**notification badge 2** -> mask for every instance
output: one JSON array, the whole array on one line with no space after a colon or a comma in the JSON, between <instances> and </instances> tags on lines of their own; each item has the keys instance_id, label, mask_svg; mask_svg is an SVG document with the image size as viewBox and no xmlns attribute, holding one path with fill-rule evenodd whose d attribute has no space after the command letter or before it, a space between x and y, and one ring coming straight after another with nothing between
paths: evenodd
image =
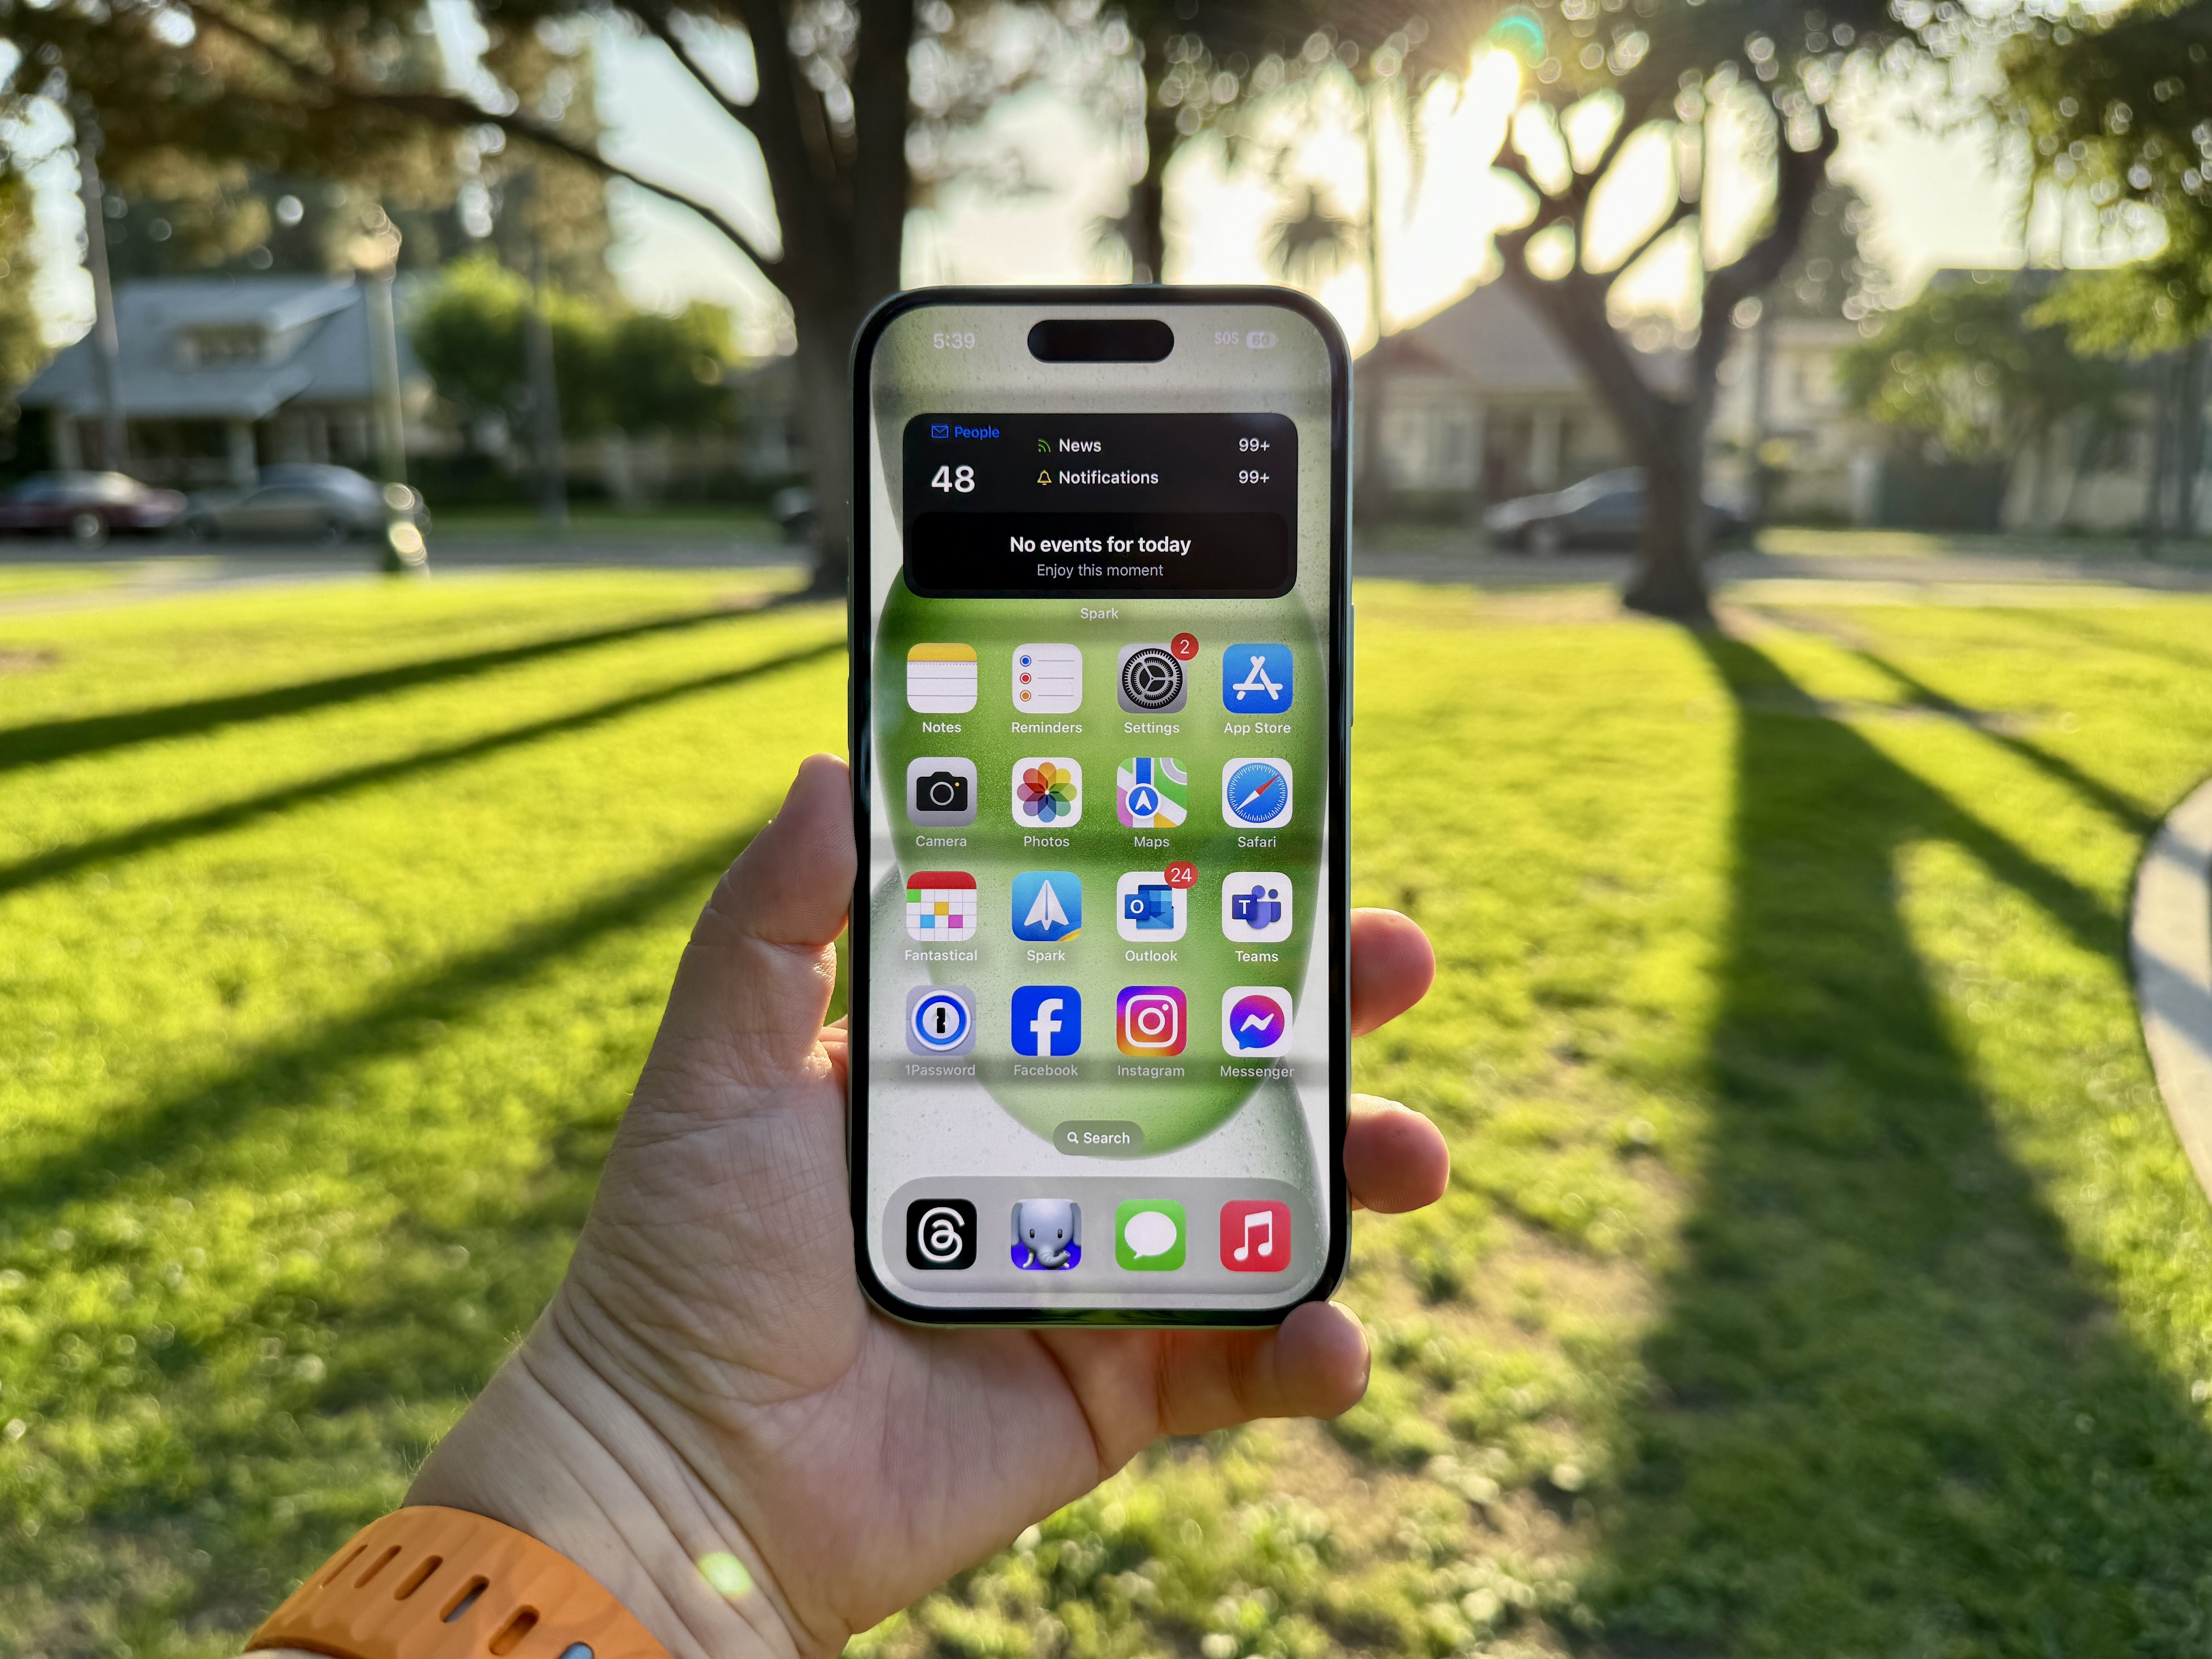
<instances>
[{"instance_id":1,"label":"notification badge 2","mask_svg":"<svg viewBox=\"0 0 2212 1659\"><path fill-rule=\"evenodd\" d=\"M1234 1200L1222 1206L1219 1220L1220 1265L1233 1273L1279 1273L1289 1267L1291 1259L1291 1219L1288 1205L1279 1200Z\"/></svg>"},{"instance_id":2,"label":"notification badge 2","mask_svg":"<svg viewBox=\"0 0 2212 1659\"><path fill-rule=\"evenodd\" d=\"M977 1217L975 1204L961 1198L916 1199L908 1206L906 1233L907 1261L910 1267L925 1271L963 1270L973 1267L977 1256Z\"/></svg>"},{"instance_id":3,"label":"notification badge 2","mask_svg":"<svg viewBox=\"0 0 2212 1659\"><path fill-rule=\"evenodd\" d=\"M1186 995L1181 988L1170 986L1132 986L1118 993L1116 1006L1116 1039L1121 1053L1135 1058L1170 1056L1182 1053L1188 1031Z\"/></svg>"}]
</instances>

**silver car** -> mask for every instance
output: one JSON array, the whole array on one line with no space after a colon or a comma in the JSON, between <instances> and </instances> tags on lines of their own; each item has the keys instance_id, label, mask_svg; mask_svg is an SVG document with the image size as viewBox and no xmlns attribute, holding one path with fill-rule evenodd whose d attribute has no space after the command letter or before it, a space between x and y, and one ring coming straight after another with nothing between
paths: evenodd
<instances>
[{"instance_id":1,"label":"silver car","mask_svg":"<svg viewBox=\"0 0 2212 1659\"><path fill-rule=\"evenodd\" d=\"M185 533L199 541L225 537L248 537L333 544L357 536L380 537L395 520L405 520L426 529L429 520L419 493L402 484L381 485L360 472L337 465L282 465L262 469L250 489L209 492L193 497L181 521Z\"/></svg>"}]
</instances>

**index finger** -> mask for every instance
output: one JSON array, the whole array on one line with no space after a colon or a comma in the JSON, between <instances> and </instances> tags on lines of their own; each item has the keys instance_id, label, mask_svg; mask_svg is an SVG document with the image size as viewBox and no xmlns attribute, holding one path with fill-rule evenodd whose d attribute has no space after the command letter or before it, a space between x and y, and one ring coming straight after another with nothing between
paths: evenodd
<instances>
[{"instance_id":1,"label":"index finger","mask_svg":"<svg viewBox=\"0 0 2212 1659\"><path fill-rule=\"evenodd\" d=\"M1350 945L1350 1008L1352 1033L1358 1036L1382 1025L1416 1004L1427 991L1435 975L1435 956L1429 940L1419 925L1399 912L1364 908L1352 913Z\"/></svg>"}]
</instances>

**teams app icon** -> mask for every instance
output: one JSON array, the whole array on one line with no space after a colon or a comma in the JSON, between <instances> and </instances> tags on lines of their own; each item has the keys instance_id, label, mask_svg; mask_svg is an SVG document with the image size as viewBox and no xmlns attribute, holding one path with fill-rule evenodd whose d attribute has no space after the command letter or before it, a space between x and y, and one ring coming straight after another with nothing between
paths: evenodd
<instances>
[{"instance_id":1,"label":"teams app icon","mask_svg":"<svg viewBox=\"0 0 2212 1659\"><path fill-rule=\"evenodd\" d=\"M1234 872L1224 878L1222 889L1222 929L1225 939L1242 943L1274 943L1288 939L1294 926L1293 888L1288 877L1280 872Z\"/></svg>"}]
</instances>

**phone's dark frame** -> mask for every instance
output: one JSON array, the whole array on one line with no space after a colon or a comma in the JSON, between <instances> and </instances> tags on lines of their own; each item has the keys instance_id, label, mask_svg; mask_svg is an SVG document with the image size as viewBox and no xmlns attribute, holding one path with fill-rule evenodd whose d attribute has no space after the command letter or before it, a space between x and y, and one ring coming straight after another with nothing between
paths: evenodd
<instances>
[{"instance_id":1,"label":"phone's dark frame","mask_svg":"<svg viewBox=\"0 0 2212 1659\"><path fill-rule=\"evenodd\" d=\"M1351 1211L1342 1158L1349 1100L1349 747L1353 672L1349 576L1351 367L1341 332L1331 314L1309 296L1291 289L1256 286L943 288L907 290L883 302L862 322L852 353L853 494L848 501L848 734L855 840L861 854L856 872L848 939L848 1163L854 1245L860 1283L876 1306L904 1322L951 1326L1257 1327L1277 1324L1302 1302L1327 1299L1342 1279L1348 1256ZM1327 862L1330 878L1330 1143L1323 1156L1328 1176L1329 1247L1322 1273L1309 1291L1271 1309L936 1309L900 1297L878 1278L870 1258L866 1172L870 871L867 863L873 778L871 733L872 648L867 606L871 515L866 509L872 421L868 377L876 345L891 322L910 312L939 307L1122 307L1171 315L1188 306L1273 306L1297 312L1316 326L1330 361L1329 520L1330 754ZM1060 365L1040 363L1040 374L1054 374Z\"/></svg>"}]
</instances>

